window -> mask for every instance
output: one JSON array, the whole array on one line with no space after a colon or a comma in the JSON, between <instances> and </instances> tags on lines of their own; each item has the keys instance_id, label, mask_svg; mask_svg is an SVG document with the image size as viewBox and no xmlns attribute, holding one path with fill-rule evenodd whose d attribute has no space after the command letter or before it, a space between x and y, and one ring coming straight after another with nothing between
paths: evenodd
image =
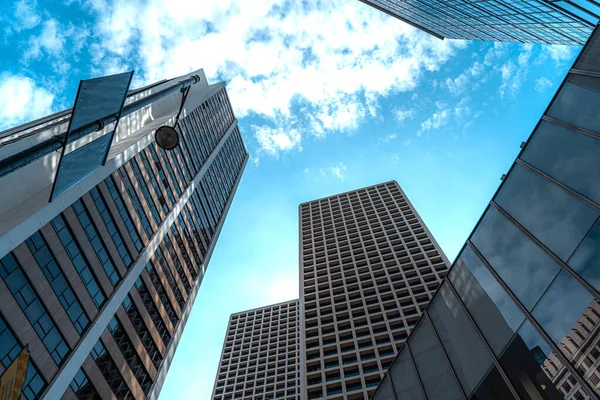
<instances>
[{"instance_id":1,"label":"window","mask_svg":"<svg viewBox=\"0 0 600 400\"><path fill-rule=\"evenodd\" d=\"M157 226L162 222L162 220L152 196L145 180L142 174L136 159L132 158L129 163L142 194ZM123 178L129 179L129 176L127 174L125 165L118 170L122 177Z\"/></svg>"},{"instance_id":2,"label":"window","mask_svg":"<svg viewBox=\"0 0 600 400\"><path fill-rule=\"evenodd\" d=\"M80 400L97 400L102 399L98 393L95 388L81 368L80 368L69 385L75 394L76 398Z\"/></svg>"},{"instance_id":3,"label":"window","mask_svg":"<svg viewBox=\"0 0 600 400\"><path fill-rule=\"evenodd\" d=\"M102 343L100 338L90 353L115 396L119 399L125 399L134 398L114 361Z\"/></svg>"},{"instance_id":4,"label":"window","mask_svg":"<svg viewBox=\"0 0 600 400\"><path fill-rule=\"evenodd\" d=\"M167 293L158 275L151 262L149 262L145 267L149 275L151 281L168 315L170 320L174 327L177 325L179 318L176 313L171 303Z\"/></svg>"},{"instance_id":5,"label":"window","mask_svg":"<svg viewBox=\"0 0 600 400\"><path fill-rule=\"evenodd\" d=\"M492 360L483 343L474 328L460 302L447 284L443 284L438 293L432 301L428 311L429 315L447 355L467 395L473 391L485 373L492 364Z\"/></svg>"},{"instance_id":6,"label":"window","mask_svg":"<svg viewBox=\"0 0 600 400\"><path fill-rule=\"evenodd\" d=\"M554 101L551 105L547 113L548 116L596 133L600 132L600 113L598 113L597 105L600 101L600 79L593 77L572 74L567 77L562 88L558 93Z\"/></svg>"},{"instance_id":7,"label":"window","mask_svg":"<svg viewBox=\"0 0 600 400\"><path fill-rule=\"evenodd\" d=\"M17 358L23 348L7 325L3 317L0 315L0 361L5 369ZM22 389L22 396L29 400L38 399L40 394L46 389L46 383L44 379L40 374L34 365L31 359L29 359L26 377L24 385Z\"/></svg>"},{"instance_id":8,"label":"window","mask_svg":"<svg viewBox=\"0 0 600 400\"><path fill-rule=\"evenodd\" d=\"M529 310L534 306L558 272L560 268L553 260L529 239L497 210L493 207L489 207L480 224L476 229L471 239L476 248L480 251L487 261L525 306Z\"/></svg>"},{"instance_id":9,"label":"window","mask_svg":"<svg viewBox=\"0 0 600 400\"><path fill-rule=\"evenodd\" d=\"M42 237L38 231L25 241L27 245L34 256L37 262L53 290L77 331L80 335L89 326L89 320L83 310L81 305L55 259L46 242Z\"/></svg>"},{"instance_id":10,"label":"window","mask_svg":"<svg viewBox=\"0 0 600 400\"><path fill-rule=\"evenodd\" d=\"M546 121L541 121L520 158L526 162L581 194L600 204L600 165L597 161L600 157L600 140L594 138Z\"/></svg>"},{"instance_id":11,"label":"window","mask_svg":"<svg viewBox=\"0 0 600 400\"><path fill-rule=\"evenodd\" d=\"M114 316L109 323L108 328L112 335L118 347L145 394L148 395L153 382L134 346L122 325L121 325Z\"/></svg>"},{"instance_id":12,"label":"window","mask_svg":"<svg viewBox=\"0 0 600 400\"><path fill-rule=\"evenodd\" d=\"M496 197L495 201L517 221L564 261L568 259L597 218L599 213L590 206L556 185L523 166L516 164Z\"/></svg>"},{"instance_id":13,"label":"window","mask_svg":"<svg viewBox=\"0 0 600 400\"><path fill-rule=\"evenodd\" d=\"M87 210L79 198L72 206L72 207L90 242L112 285L114 286L122 279L116 269L112 260L96 228L91 219Z\"/></svg>"},{"instance_id":14,"label":"window","mask_svg":"<svg viewBox=\"0 0 600 400\"><path fill-rule=\"evenodd\" d=\"M146 324L137 307L133 302L130 295L128 294L123 301L122 305L128 316L136 332L154 365L157 370L158 370L163 359L162 355L158 349Z\"/></svg>"},{"instance_id":15,"label":"window","mask_svg":"<svg viewBox=\"0 0 600 400\"><path fill-rule=\"evenodd\" d=\"M154 231L148 219L137 194L134 189L128 176L125 172L122 166L118 171L122 178L122 182L136 212L143 228L148 238L152 237ZM105 180L106 181L110 191L114 200L118 194L113 181L114 178L110 177Z\"/></svg>"},{"instance_id":16,"label":"window","mask_svg":"<svg viewBox=\"0 0 600 400\"><path fill-rule=\"evenodd\" d=\"M410 337L408 343L413 356L427 396L428 398L461 399L462 396L452 375L448 365L439 346L430 322L425 314Z\"/></svg>"},{"instance_id":17,"label":"window","mask_svg":"<svg viewBox=\"0 0 600 400\"><path fill-rule=\"evenodd\" d=\"M20 265L10 252L0 262L0 276L4 281L35 331L58 366L60 366L67 356L70 350L62 335L58 330L36 292L25 275Z\"/></svg>"},{"instance_id":18,"label":"window","mask_svg":"<svg viewBox=\"0 0 600 400\"><path fill-rule=\"evenodd\" d=\"M59 215L52 220L52 225L66 251L85 286L97 307L100 308L106 299L100 288L99 284L89 265L89 263L83 254L78 244L73 238L73 236L62 215Z\"/></svg>"},{"instance_id":19,"label":"window","mask_svg":"<svg viewBox=\"0 0 600 400\"><path fill-rule=\"evenodd\" d=\"M568 264L582 277L588 281L592 286L598 290L600 290L600 222L598 222L588 235L584 242L580 246L571 259Z\"/></svg>"},{"instance_id":20,"label":"window","mask_svg":"<svg viewBox=\"0 0 600 400\"><path fill-rule=\"evenodd\" d=\"M155 304L153 299L144 282L139 278L135 281L135 285L144 305L146 308L165 346L167 348L171 340L171 335L164 322Z\"/></svg>"},{"instance_id":21,"label":"window","mask_svg":"<svg viewBox=\"0 0 600 400\"><path fill-rule=\"evenodd\" d=\"M99 190L95 187L91 189L90 194L102 219L105 224L105 226L111 237L125 267L129 268L132 262L132 259L120 233L117 228L112 216L109 212L105 201L100 194Z\"/></svg>"},{"instance_id":22,"label":"window","mask_svg":"<svg viewBox=\"0 0 600 400\"><path fill-rule=\"evenodd\" d=\"M476 255L470 246L466 246L450 273L449 278L466 307L496 355L499 355L521 324L525 317L512 300Z\"/></svg>"}]
</instances>

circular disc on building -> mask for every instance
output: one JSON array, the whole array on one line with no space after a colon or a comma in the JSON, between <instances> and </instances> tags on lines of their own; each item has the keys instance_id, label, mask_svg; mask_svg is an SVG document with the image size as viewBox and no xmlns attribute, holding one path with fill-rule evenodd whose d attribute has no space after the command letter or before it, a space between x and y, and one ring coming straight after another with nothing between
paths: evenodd
<instances>
[{"instance_id":1,"label":"circular disc on building","mask_svg":"<svg viewBox=\"0 0 600 400\"><path fill-rule=\"evenodd\" d=\"M158 145L165 150L173 150L179 143L179 135L176 130L172 127L168 126L160 126L156 131L155 135L155 139Z\"/></svg>"}]
</instances>

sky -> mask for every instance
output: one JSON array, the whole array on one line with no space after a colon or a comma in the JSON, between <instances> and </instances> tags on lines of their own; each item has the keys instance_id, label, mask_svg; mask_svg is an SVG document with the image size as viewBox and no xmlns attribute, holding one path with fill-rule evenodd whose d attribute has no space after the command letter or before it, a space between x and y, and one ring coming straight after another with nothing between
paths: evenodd
<instances>
[{"instance_id":1,"label":"sky","mask_svg":"<svg viewBox=\"0 0 600 400\"><path fill-rule=\"evenodd\" d=\"M0 130L71 107L79 80L134 69L133 87L203 68L210 82L227 81L227 88L250 158L161 393L160 399L210 399L229 314L298 297L298 205L302 202L391 180L398 181L450 260L454 259L519 151L519 144L527 139L580 49L568 47L437 40L356 0L319 1L257 0L248 1L218 0L102 0L22 1L0 3Z\"/></svg>"}]
</instances>

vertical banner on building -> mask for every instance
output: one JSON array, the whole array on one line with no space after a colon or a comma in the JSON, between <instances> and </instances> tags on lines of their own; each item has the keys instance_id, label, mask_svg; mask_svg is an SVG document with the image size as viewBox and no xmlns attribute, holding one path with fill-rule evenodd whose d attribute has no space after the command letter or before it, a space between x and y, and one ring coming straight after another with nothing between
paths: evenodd
<instances>
[{"instance_id":1,"label":"vertical banner on building","mask_svg":"<svg viewBox=\"0 0 600 400\"><path fill-rule=\"evenodd\" d=\"M24 386L28 366L29 354L27 347L26 346L12 363L4 372L2 375L0 383L0 400L19 400L21 396L21 391L23 384Z\"/></svg>"},{"instance_id":2,"label":"vertical banner on building","mask_svg":"<svg viewBox=\"0 0 600 400\"><path fill-rule=\"evenodd\" d=\"M104 164L111 146L113 137L117 127L133 75L133 71L119 74L81 81L79 86L57 169L51 194L50 201L70 188L75 185ZM102 126L106 120L115 122L114 128L110 132L66 154L66 148L70 143L79 139L81 134L89 126L100 121Z\"/></svg>"}]
</instances>

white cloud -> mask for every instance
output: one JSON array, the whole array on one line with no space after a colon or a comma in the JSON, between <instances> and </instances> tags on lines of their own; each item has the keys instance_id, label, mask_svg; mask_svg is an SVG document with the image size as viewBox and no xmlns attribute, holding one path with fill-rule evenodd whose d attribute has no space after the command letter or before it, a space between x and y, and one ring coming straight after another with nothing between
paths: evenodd
<instances>
[{"instance_id":1,"label":"white cloud","mask_svg":"<svg viewBox=\"0 0 600 400\"><path fill-rule=\"evenodd\" d=\"M262 150L266 151L269 155L276 156L282 151L288 151L294 149L302 150L301 143L301 134L295 129L288 129L286 130L282 127L273 128L266 126L257 126L253 125L252 128L254 130L255 136L260 145Z\"/></svg>"},{"instance_id":2,"label":"white cloud","mask_svg":"<svg viewBox=\"0 0 600 400\"><path fill-rule=\"evenodd\" d=\"M14 22L13 27L16 31L20 31L24 29L30 29L36 27L41 21L41 17L36 11L36 5L35 1L30 1L22 0L15 3L15 11L14 16L16 20Z\"/></svg>"},{"instance_id":3,"label":"white cloud","mask_svg":"<svg viewBox=\"0 0 600 400\"><path fill-rule=\"evenodd\" d=\"M395 139L398 136L395 133L393 134L389 134L383 138L379 138L378 141L386 143L388 143Z\"/></svg>"},{"instance_id":4,"label":"white cloud","mask_svg":"<svg viewBox=\"0 0 600 400\"><path fill-rule=\"evenodd\" d=\"M99 18L93 32L101 38L94 52L96 66L100 72L108 65L136 67L144 83L179 75L203 67L210 80L227 80L229 94L237 116L256 115L268 119L278 128L289 127L290 108L297 103L303 107L302 118L292 122L297 131L322 136L334 131L349 132L356 130L365 118L378 116L378 98L391 94L415 89L424 72L436 70L460 49L466 47L466 42L436 39L354 0L331 2L316 0L293 2L286 0L259 0L235 2L231 0L185 0L111 1L95 0L89 3ZM267 140L260 143L269 154L274 154L272 141Z\"/></svg>"},{"instance_id":5,"label":"white cloud","mask_svg":"<svg viewBox=\"0 0 600 400\"><path fill-rule=\"evenodd\" d=\"M542 58L545 56L549 56L554 62L558 64L562 64L566 62L571 61L576 54L577 54L578 50L572 46L560 45L542 45Z\"/></svg>"},{"instance_id":6,"label":"white cloud","mask_svg":"<svg viewBox=\"0 0 600 400\"><path fill-rule=\"evenodd\" d=\"M395 153L391 156L391 161L393 164L397 164L400 160L400 158L399 154Z\"/></svg>"},{"instance_id":7,"label":"white cloud","mask_svg":"<svg viewBox=\"0 0 600 400\"><path fill-rule=\"evenodd\" d=\"M39 36L32 36L30 39L30 43L29 48L25 54L25 59L38 59L42 56L42 52L45 52L51 55L57 55L62 52L65 42L65 38L63 34L60 30L59 23L53 18L46 20L43 24L42 31Z\"/></svg>"},{"instance_id":8,"label":"white cloud","mask_svg":"<svg viewBox=\"0 0 600 400\"><path fill-rule=\"evenodd\" d=\"M422 136L423 133L430 130L435 130L447 124L452 114L452 109L448 108L446 104L440 101L436 101L436 105L437 111L435 111L431 117L421 123L421 129L417 132L417 136Z\"/></svg>"},{"instance_id":9,"label":"white cloud","mask_svg":"<svg viewBox=\"0 0 600 400\"><path fill-rule=\"evenodd\" d=\"M52 112L52 107L54 95L44 88L36 86L35 82L31 79L26 77L7 74L0 75L0 130L5 129L26 121L41 117Z\"/></svg>"},{"instance_id":10,"label":"white cloud","mask_svg":"<svg viewBox=\"0 0 600 400\"><path fill-rule=\"evenodd\" d=\"M535 89L536 91L541 92L542 92L549 88L553 86L553 82L549 79L545 77L540 77L540 78L536 80Z\"/></svg>"},{"instance_id":11,"label":"white cloud","mask_svg":"<svg viewBox=\"0 0 600 400\"><path fill-rule=\"evenodd\" d=\"M467 104L471 101L469 97L465 97L454 107L453 112L454 116L458 119L471 115L472 112L470 106Z\"/></svg>"},{"instance_id":12,"label":"white cloud","mask_svg":"<svg viewBox=\"0 0 600 400\"><path fill-rule=\"evenodd\" d=\"M408 109L404 108L397 108L393 110L394 119L395 118L398 122L402 123L404 121L408 119L412 119L415 117L416 113L416 109L412 108Z\"/></svg>"},{"instance_id":13,"label":"white cloud","mask_svg":"<svg viewBox=\"0 0 600 400\"><path fill-rule=\"evenodd\" d=\"M345 175L347 168L347 167L344 163L340 162L338 164L332 167L326 168L321 168L320 167L319 172L321 176L325 177L329 175L333 177L342 181L345 179Z\"/></svg>"},{"instance_id":14,"label":"white cloud","mask_svg":"<svg viewBox=\"0 0 600 400\"><path fill-rule=\"evenodd\" d=\"M446 79L445 83L451 94L458 95L462 94L470 85L473 90L477 90L479 86L480 79L476 79L484 72L484 67L482 63L477 61L457 77L453 79L449 78Z\"/></svg>"}]
</instances>

